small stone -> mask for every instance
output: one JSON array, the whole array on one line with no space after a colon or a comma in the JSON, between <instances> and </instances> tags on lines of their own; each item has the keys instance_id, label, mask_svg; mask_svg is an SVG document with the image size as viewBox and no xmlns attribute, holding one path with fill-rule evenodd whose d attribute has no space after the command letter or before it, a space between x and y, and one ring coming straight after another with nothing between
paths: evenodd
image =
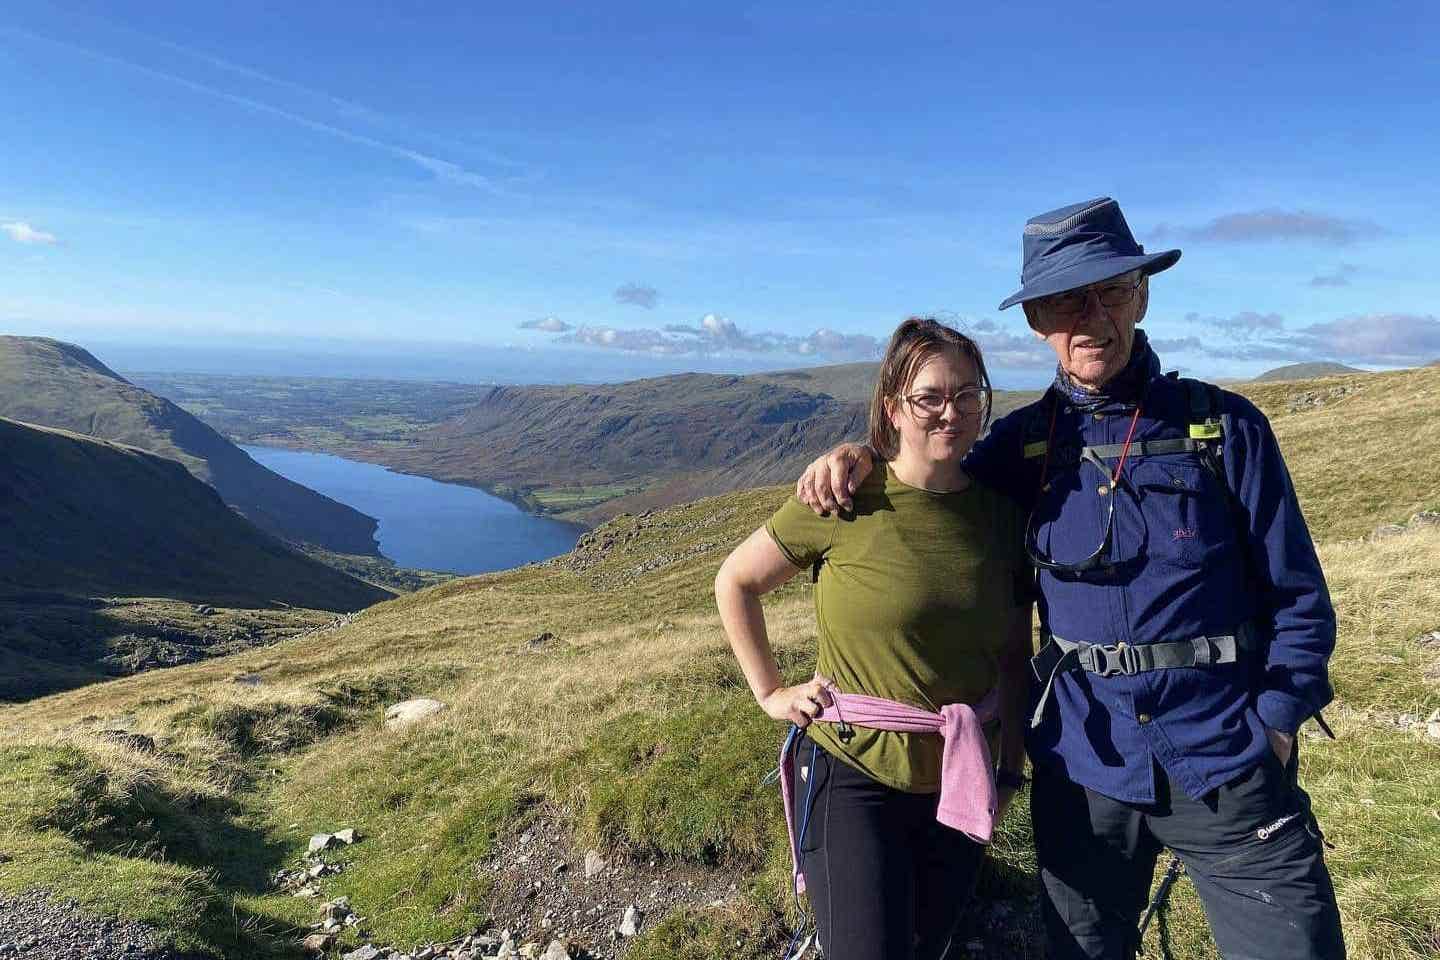
<instances>
[{"instance_id":1,"label":"small stone","mask_svg":"<svg viewBox=\"0 0 1440 960\"><path fill-rule=\"evenodd\" d=\"M309 953L322 954L329 951L335 941L335 935L326 933L318 933L307 936L302 942L302 947Z\"/></svg>"},{"instance_id":2,"label":"small stone","mask_svg":"<svg viewBox=\"0 0 1440 960\"><path fill-rule=\"evenodd\" d=\"M426 698L417 698L392 705L386 709L384 716L384 726L388 729L398 729L431 717L448 709L446 704L437 700Z\"/></svg>"},{"instance_id":3,"label":"small stone","mask_svg":"<svg viewBox=\"0 0 1440 960\"><path fill-rule=\"evenodd\" d=\"M584 874L587 879L593 878L601 873L605 870L607 863L597 850L589 850L585 857L584 870Z\"/></svg>"},{"instance_id":4,"label":"small stone","mask_svg":"<svg viewBox=\"0 0 1440 960\"><path fill-rule=\"evenodd\" d=\"M355 843L360 837L357 831L353 828L347 828L339 831L334 834L334 838L341 844L350 845Z\"/></svg>"},{"instance_id":5,"label":"small stone","mask_svg":"<svg viewBox=\"0 0 1440 960\"><path fill-rule=\"evenodd\" d=\"M1436 709L1429 717L1426 724L1427 736L1433 739L1440 740L1440 709Z\"/></svg>"},{"instance_id":6,"label":"small stone","mask_svg":"<svg viewBox=\"0 0 1440 960\"><path fill-rule=\"evenodd\" d=\"M527 647L532 650L542 649L553 644L560 638L550 631L545 631L532 638L527 642Z\"/></svg>"},{"instance_id":7,"label":"small stone","mask_svg":"<svg viewBox=\"0 0 1440 960\"><path fill-rule=\"evenodd\" d=\"M569 960L570 956L570 948L568 942L557 940L553 940L549 944L544 953L540 955L540 960Z\"/></svg>"},{"instance_id":8,"label":"small stone","mask_svg":"<svg viewBox=\"0 0 1440 960\"><path fill-rule=\"evenodd\" d=\"M330 848L335 845L335 838L333 834L324 833L311 836L308 846L307 854L315 854Z\"/></svg>"},{"instance_id":9,"label":"small stone","mask_svg":"<svg viewBox=\"0 0 1440 960\"><path fill-rule=\"evenodd\" d=\"M436 955L435 949L431 946L426 946L417 951L413 956L413 960L432 960Z\"/></svg>"},{"instance_id":10,"label":"small stone","mask_svg":"<svg viewBox=\"0 0 1440 960\"><path fill-rule=\"evenodd\" d=\"M338 922L352 913L351 905L348 897L342 896L321 905L322 914L326 919Z\"/></svg>"},{"instance_id":11,"label":"small stone","mask_svg":"<svg viewBox=\"0 0 1440 960\"><path fill-rule=\"evenodd\" d=\"M626 909L618 929L621 936L626 937L632 937L637 934L643 921L643 914L635 904L630 904Z\"/></svg>"},{"instance_id":12,"label":"small stone","mask_svg":"<svg viewBox=\"0 0 1440 960\"><path fill-rule=\"evenodd\" d=\"M348 953L344 954L342 960L378 960L382 956L381 951L372 945L366 944L355 950Z\"/></svg>"}]
</instances>

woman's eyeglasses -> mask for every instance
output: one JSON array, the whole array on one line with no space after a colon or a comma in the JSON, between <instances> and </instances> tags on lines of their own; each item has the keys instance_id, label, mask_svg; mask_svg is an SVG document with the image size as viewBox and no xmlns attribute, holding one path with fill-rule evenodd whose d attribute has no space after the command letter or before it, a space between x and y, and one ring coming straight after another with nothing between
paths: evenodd
<instances>
[{"instance_id":1,"label":"woman's eyeglasses","mask_svg":"<svg viewBox=\"0 0 1440 960\"><path fill-rule=\"evenodd\" d=\"M919 419L933 419L941 416L947 405L952 405L957 413L962 416L974 416L982 414L989 406L991 398L991 391L983 387L968 387L951 393L923 391L902 395L913 414Z\"/></svg>"}]
</instances>

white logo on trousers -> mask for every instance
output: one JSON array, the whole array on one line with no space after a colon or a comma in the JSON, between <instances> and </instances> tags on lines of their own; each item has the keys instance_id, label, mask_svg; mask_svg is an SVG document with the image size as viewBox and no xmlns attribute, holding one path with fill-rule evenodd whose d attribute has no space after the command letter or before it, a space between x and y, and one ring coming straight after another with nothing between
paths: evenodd
<instances>
[{"instance_id":1,"label":"white logo on trousers","mask_svg":"<svg viewBox=\"0 0 1440 960\"><path fill-rule=\"evenodd\" d=\"M1273 822L1257 830L1257 836L1262 841L1267 840L1278 831L1282 827L1296 818L1299 814L1292 814L1280 818Z\"/></svg>"}]
</instances>

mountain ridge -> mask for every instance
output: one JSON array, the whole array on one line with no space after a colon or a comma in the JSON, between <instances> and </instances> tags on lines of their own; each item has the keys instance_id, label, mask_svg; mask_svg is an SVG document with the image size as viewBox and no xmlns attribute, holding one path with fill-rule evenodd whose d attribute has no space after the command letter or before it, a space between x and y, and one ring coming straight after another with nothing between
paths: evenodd
<instances>
[{"instance_id":1,"label":"mountain ridge","mask_svg":"<svg viewBox=\"0 0 1440 960\"><path fill-rule=\"evenodd\" d=\"M213 486L231 506L266 531L291 541L311 543L342 553L378 556L374 519L267 470L207 424L170 401L125 379L79 345L48 338L0 336L0 416L126 444L176 460L198 479Z\"/></svg>"},{"instance_id":2,"label":"mountain ridge","mask_svg":"<svg viewBox=\"0 0 1440 960\"><path fill-rule=\"evenodd\" d=\"M198 480L181 463L140 448L0 416L0 445L7 453L0 470L0 530L0 587L11 595L50 591L68 595L168 597L197 603L265 607L276 603L350 613L391 595L301 555L234 512L212 487Z\"/></svg>"},{"instance_id":3,"label":"mountain ridge","mask_svg":"<svg viewBox=\"0 0 1440 960\"><path fill-rule=\"evenodd\" d=\"M657 508L727 491L791 480L810 459L841 441L863 438L877 364L867 362L744 375L685 373L610 384L459 386L451 384L406 384L401 396L395 384L348 385L340 381L150 376L146 378L238 442L318 450L448 482L472 485L513 500L528 508L593 525L621 513ZM996 417L1038 396L1038 392L996 391ZM377 394L388 398L378 411L369 405ZM278 392L285 398L277 405L263 399Z\"/></svg>"}]
</instances>

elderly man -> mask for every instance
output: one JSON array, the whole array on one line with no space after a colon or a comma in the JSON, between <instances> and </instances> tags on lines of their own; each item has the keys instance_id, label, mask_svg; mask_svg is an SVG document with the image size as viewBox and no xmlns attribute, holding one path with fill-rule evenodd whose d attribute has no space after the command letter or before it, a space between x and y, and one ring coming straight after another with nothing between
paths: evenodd
<instances>
[{"instance_id":1,"label":"elderly man","mask_svg":"<svg viewBox=\"0 0 1440 960\"><path fill-rule=\"evenodd\" d=\"M1176 264L1179 249L1148 255L1134 239L1116 201L1104 198L1037 215L1024 227L1022 289L1000 305L1022 304L1029 326L1058 356L1056 379L1040 400L1001 419L965 462L972 476L1011 495L1029 512L1025 547L1035 572L1042 645L1032 664L1032 814L1052 958L1129 958L1138 950L1137 926L1163 846L1182 858L1201 897L1220 953L1230 959L1343 958L1339 916L1317 826L1297 779L1296 729L1332 699L1326 664L1335 642L1335 620L1322 571L1279 449L1266 418L1244 398L1198 381L1166 376L1138 324L1147 312L1150 276ZM872 465L868 449L847 444L812 463L796 490L816 510L837 509Z\"/></svg>"}]
</instances>

